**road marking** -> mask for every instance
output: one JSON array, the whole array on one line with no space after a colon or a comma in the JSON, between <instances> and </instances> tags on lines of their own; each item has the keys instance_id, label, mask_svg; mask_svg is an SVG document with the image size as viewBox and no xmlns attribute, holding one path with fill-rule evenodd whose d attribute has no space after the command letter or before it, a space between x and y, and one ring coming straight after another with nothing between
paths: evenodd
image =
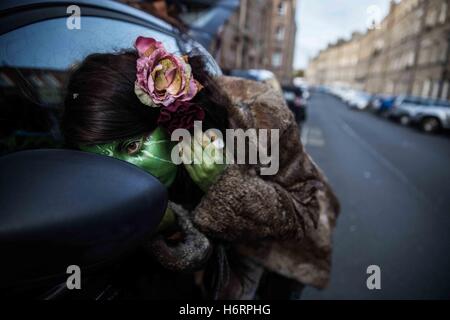
<instances>
[{"instance_id":1,"label":"road marking","mask_svg":"<svg viewBox=\"0 0 450 320\"><path fill-rule=\"evenodd\" d=\"M304 146L306 146L308 142L308 138L309 126L305 125L302 127L301 134L301 140Z\"/></svg>"},{"instance_id":2,"label":"road marking","mask_svg":"<svg viewBox=\"0 0 450 320\"><path fill-rule=\"evenodd\" d=\"M410 181L406 175L382 155L378 152L367 142L350 127L344 120L340 119L342 123L341 127L347 134L359 142L359 144L377 160L387 169L393 174L404 184L411 189L416 196L420 198L424 201L429 205L433 206L432 202L427 198L425 194L421 191Z\"/></svg>"},{"instance_id":3,"label":"road marking","mask_svg":"<svg viewBox=\"0 0 450 320\"><path fill-rule=\"evenodd\" d=\"M317 127L312 127L305 125L302 127L301 140L304 146L307 146L322 147L325 145L325 141L323 135L323 133L321 129Z\"/></svg>"}]
</instances>

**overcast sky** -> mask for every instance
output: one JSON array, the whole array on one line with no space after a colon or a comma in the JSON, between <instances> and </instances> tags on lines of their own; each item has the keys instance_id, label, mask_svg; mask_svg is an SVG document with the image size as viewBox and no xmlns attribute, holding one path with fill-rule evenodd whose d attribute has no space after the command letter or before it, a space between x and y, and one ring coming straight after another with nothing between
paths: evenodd
<instances>
[{"instance_id":1,"label":"overcast sky","mask_svg":"<svg viewBox=\"0 0 450 320\"><path fill-rule=\"evenodd\" d=\"M390 0L297 0L297 5L296 20L297 24L296 45L294 60L294 67L297 69L306 67L309 59L315 56L321 48L325 48L328 43L334 41L340 37L349 38L352 32L356 30L365 31L372 20L381 20L388 12Z\"/></svg>"}]
</instances>

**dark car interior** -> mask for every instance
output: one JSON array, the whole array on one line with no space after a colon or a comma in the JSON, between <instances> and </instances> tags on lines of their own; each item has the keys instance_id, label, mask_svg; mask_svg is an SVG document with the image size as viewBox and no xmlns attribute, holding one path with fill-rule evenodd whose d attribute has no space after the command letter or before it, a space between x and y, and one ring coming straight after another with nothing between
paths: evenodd
<instances>
[{"instance_id":1,"label":"dark car interior","mask_svg":"<svg viewBox=\"0 0 450 320\"><path fill-rule=\"evenodd\" d=\"M282 88L284 97L286 102L288 106L294 114L298 122L306 121L306 100L303 95L303 89L300 87L292 85L283 85Z\"/></svg>"}]
</instances>

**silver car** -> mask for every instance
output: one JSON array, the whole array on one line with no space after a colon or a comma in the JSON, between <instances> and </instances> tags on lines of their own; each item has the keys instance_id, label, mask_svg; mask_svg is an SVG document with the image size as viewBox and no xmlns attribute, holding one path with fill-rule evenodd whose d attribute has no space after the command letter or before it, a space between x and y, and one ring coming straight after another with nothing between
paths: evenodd
<instances>
[{"instance_id":1,"label":"silver car","mask_svg":"<svg viewBox=\"0 0 450 320\"><path fill-rule=\"evenodd\" d=\"M433 133L437 132L442 129L450 129L450 102L446 101L432 100L429 105L424 106L415 108L412 113L411 118L411 122L418 124L420 128L424 131L429 133Z\"/></svg>"},{"instance_id":2,"label":"silver car","mask_svg":"<svg viewBox=\"0 0 450 320\"><path fill-rule=\"evenodd\" d=\"M422 109L426 107L430 104L428 100L424 98L413 96L398 96L395 100L393 106L389 112L389 117L395 120L397 120L403 125L409 125L411 122L417 111Z\"/></svg>"}]
</instances>

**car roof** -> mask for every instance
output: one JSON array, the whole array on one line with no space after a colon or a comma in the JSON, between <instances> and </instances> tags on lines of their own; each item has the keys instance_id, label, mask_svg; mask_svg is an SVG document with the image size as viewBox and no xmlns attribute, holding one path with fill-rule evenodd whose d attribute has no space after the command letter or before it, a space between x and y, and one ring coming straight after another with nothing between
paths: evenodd
<instances>
[{"instance_id":1,"label":"car roof","mask_svg":"<svg viewBox=\"0 0 450 320\"><path fill-rule=\"evenodd\" d=\"M175 27L153 15L119 2L110 0L75 0L68 2L65 0L2 0L0 3L0 11L2 18L0 21L0 35L2 35L25 26L42 21L60 18L65 18L68 16L67 9L69 5L79 5L81 10L81 15L89 17L96 17L109 19L123 21L164 33L174 38L182 52L194 52L208 57L208 66L213 73L220 75L222 73L219 67L216 63L210 63L213 59L204 47L189 35L180 31Z\"/></svg>"},{"instance_id":2,"label":"car roof","mask_svg":"<svg viewBox=\"0 0 450 320\"><path fill-rule=\"evenodd\" d=\"M175 28L168 23L148 13L119 2L110 0L98 0L94 1L88 0L75 0L68 2L64 0L2 0L0 3L0 11L3 16L29 10L41 9L41 16L33 16L34 21L30 21L24 22L16 19L7 23L2 17L3 23L0 23L0 34L4 33L27 24L34 22L51 18L66 16L68 15L66 10L69 5L78 5L84 9L97 10L102 10L102 15L109 13L111 15L118 14L129 17L135 21L145 22L146 24L150 24L154 27L168 31L173 31ZM45 8L64 8L64 10L55 10L42 11ZM87 15L95 15L88 12Z\"/></svg>"}]
</instances>

